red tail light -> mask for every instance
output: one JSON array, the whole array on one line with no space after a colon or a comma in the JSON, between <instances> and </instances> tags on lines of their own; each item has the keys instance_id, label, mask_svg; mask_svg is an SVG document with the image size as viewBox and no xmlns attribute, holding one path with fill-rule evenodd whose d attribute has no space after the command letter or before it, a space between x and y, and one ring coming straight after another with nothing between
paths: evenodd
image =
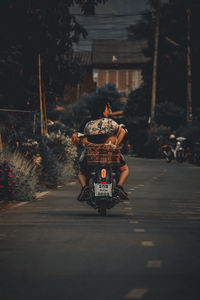
<instances>
[{"instance_id":1,"label":"red tail light","mask_svg":"<svg viewBox=\"0 0 200 300\"><path fill-rule=\"evenodd\" d=\"M101 172L101 176L104 180L106 177L106 169L102 169Z\"/></svg>"}]
</instances>

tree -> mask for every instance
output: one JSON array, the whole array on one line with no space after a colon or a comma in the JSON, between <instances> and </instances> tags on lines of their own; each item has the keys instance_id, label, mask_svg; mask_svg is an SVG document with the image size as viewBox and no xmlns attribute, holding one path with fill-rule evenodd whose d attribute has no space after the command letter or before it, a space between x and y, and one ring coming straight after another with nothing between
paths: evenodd
<instances>
[{"instance_id":1,"label":"tree","mask_svg":"<svg viewBox=\"0 0 200 300\"><path fill-rule=\"evenodd\" d=\"M199 13L199 6L197 0L185 1L187 0L170 0L169 3L162 4L161 11L160 26L159 49L158 65L157 84L157 103L166 102L166 101L175 103L180 106L186 109L186 98L187 94L186 90L187 82L186 53L186 8L190 9L192 13L191 22L191 37L192 59L192 88L193 104L195 109L200 106L198 99L198 75L199 55L200 45L198 37L198 29L200 24ZM135 25L130 26L128 29L128 39L144 39L148 40L149 48L144 50L144 54L149 57L153 58L153 46L155 26L155 16L156 0L149 1L151 10L145 12L141 20ZM144 81L148 87L146 90L148 94L147 95L150 99L150 94L152 82L152 61L144 66L143 73Z\"/></svg>"},{"instance_id":2,"label":"tree","mask_svg":"<svg viewBox=\"0 0 200 300\"><path fill-rule=\"evenodd\" d=\"M184 124L185 120L185 112L183 108L171 102L163 102L161 103L156 105L155 112L155 120L156 124L161 125L168 127L170 126L172 130L174 130L178 128L180 126Z\"/></svg>"},{"instance_id":3,"label":"tree","mask_svg":"<svg viewBox=\"0 0 200 300\"><path fill-rule=\"evenodd\" d=\"M73 43L78 42L81 36L85 38L87 34L86 30L78 23L75 17L69 9L76 4L84 15L94 15L97 4L104 3L108 0L31 0L18 1L13 0L2 0L0 6L0 18L1 22L0 31L1 42L0 59L0 99L4 106L12 105L23 106L29 101L35 107L38 97L38 54L41 53L42 61L43 78L45 85L45 90L47 94L47 99L51 99L55 100L56 95L60 95L63 91L63 87L67 80L71 80L73 84L80 80L81 74L78 63L73 58Z\"/></svg>"},{"instance_id":4,"label":"tree","mask_svg":"<svg viewBox=\"0 0 200 300\"><path fill-rule=\"evenodd\" d=\"M134 146L133 147L137 153L141 153L146 137L146 131L148 122L148 118L150 111L150 103L148 95L148 91L146 90L146 86L143 86L143 87L131 92L128 97L125 108L124 112L126 123L128 129L129 135L129 143Z\"/></svg>"},{"instance_id":5,"label":"tree","mask_svg":"<svg viewBox=\"0 0 200 300\"><path fill-rule=\"evenodd\" d=\"M110 83L110 84L103 85L105 86L99 88L95 91L89 94L83 94L80 101L75 103L71 105L67 105L65 111L60 113L60 120L67 125L72 127L73 128L78 130L83 122L88 119L91 118L91 112L95 107L96 99L100 97L107 99L109 103L110 102L113 113L115 111L123 110L124 108L124 103L121 99L121 95L116 88L115 84Z\"/></svg>"}]
</instances>

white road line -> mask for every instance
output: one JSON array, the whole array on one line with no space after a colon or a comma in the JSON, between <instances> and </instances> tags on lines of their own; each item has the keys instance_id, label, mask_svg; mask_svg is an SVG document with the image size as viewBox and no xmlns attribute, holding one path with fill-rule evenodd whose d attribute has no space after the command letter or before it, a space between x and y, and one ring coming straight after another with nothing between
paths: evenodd
<instances>
[{"instance_id":1,"label":"white road line","mask_svg":"<svg viewBox=\"0 0 200 300\"><path fill-rule=\"evenodd\" d=\"M149 260L147 263L147 268L161 268L162 264L162 261L160 260Z\"/></svg>"},{"instance_id":2,"label":"white road line","mask_svg":"<svg viewBox=\"0 0 200 300\"><path fill-rule=\"evenodd\" d=\"M50 191L46 191L44 192L40 192L36 193L36 199L39 199L50 193Z\"/></svg>"},{"instance_id":3,"label":"white road line","mask_svg":"<svg viewBox=\"0 0 200 300\"><path fill-rule=\"evenodd\" d=\"M75 209L65 209L59 208L61 209L56 209L52 208L51 211L59 211L64 212L68 211L66 212L75 211L79 212L80 211L90 212L93 210L87 209L83 209L79 208Z\"/></svg>"},{"instance_id":4,"label":"white road line","mask_svg":"<svg viewBox=\"0 0 200 300\"><path fill-rule=\"evenodd\" d=\"M128 222L130 223L128 224L138 224L140 222L136 220L132 220Z\"/></svg>"},{"instance_id":5,"label":"white road line","mask_svg":"<svg viewBox=\"0 0 200 300\"><path fill-rule=\"evenodd\" d=\"M21 202L12 206L11 208L16 208L26 205L27 203L31 203L27 201L23 202Z\"/></svg>"},{"instance_id":6,"label":"white road line","mask_svg":"<svg viewBox=\"0 0 200 300\"><path fill-rule=\"evenodd\" d=\"M125 298L130 299L139 299L143 298L143 296L150 290L146 288L135 288L131 290L125 297Z\"/></svg>"},{"instance_id":7,"label":"white road line","mask_svg":"<svg viewBox=\"0 0 200 300\"><path fill-rule=\"evenodd\" d=\"M28 201L24 201L16 204L14 204L10 206L8 211L6 211L6 213L11 209L13 209L21 207L29 203L30 204L34 202ZM35 194L37 200L39 200L45 196L46 195L50 193L50 191L45 191L47 192L39 192Z\"/></svg>"},{"instance_id":8,"label":"white road line","mask_svg":"<svg viewBox=\"0 0 200 300\"><path fill-rule=\"evenodd\" d=\"M153 247L154 245L153 241L142 241L141 244L142 246L147 247Z\"/></svg>"},{"instance_id":9,"label":"white road line","mask_svg":"<svg viewBox=\"0 0 200 300\"><path fill-rule=\"evenodd\" d=\"M135 228L133 231L137 233L140 233L145 232L145 229L139 228Z\"/></svg>"}]
</instances>

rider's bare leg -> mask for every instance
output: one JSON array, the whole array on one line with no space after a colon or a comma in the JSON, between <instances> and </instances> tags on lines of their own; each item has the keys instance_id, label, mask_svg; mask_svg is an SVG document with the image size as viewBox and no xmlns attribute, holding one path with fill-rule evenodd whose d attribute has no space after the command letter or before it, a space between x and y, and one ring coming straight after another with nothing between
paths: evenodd
<instances>
[{"instance_id":1,"label":"rider's bare leg","mask_svg":"<svg viewBox=\"0 0 200 300\"><path fill-rule=\"evenodd\" d=\"M118 183L119 186L123 186L123 185L127 179L129 174L129 169L127 165L125 165L119 168L120 174L119 180Z\"/></svg>"},{"instance_id":2,"label":"rider's bare leg","mask_svg":"<svg viewBox=\"0 0 200 300\"><path fill-rule=\"evenodd\" d=\"M83 172L79 171L78 176L79 181L82 187L86 186L87 182L86 176L85 176Z\"/></svg>"}]
</instances>

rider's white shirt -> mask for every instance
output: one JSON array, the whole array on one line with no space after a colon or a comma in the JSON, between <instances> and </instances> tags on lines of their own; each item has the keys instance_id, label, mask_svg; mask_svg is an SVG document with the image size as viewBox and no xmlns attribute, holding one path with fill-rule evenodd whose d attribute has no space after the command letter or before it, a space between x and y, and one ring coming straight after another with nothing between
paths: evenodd
<instances>
[{"instance_id":1,"label":"rider's white shirt","mask_svg":"<svg viewBox=\"0 0 200 300\"><path fill-rule=\"evenodd\" d=\"M109 118L102 118L104 119L93 120L88 122L86 125L84 129L84 134L87 135L97 135L102 134L102 135L106 134L107 135L111 135L115 133L117 128L118 128L118 124L113 120Z\"/></svg>"}]
</instances>

